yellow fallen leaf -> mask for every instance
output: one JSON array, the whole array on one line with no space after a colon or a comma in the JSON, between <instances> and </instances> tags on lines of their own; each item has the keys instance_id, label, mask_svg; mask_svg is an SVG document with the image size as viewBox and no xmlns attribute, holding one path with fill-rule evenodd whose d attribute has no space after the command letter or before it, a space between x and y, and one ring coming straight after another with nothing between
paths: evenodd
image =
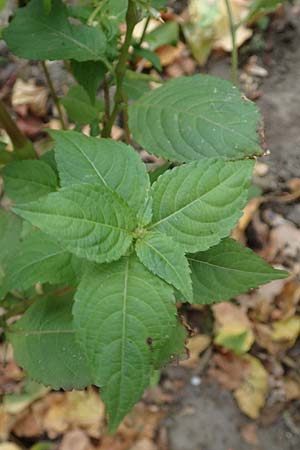
<instances>
[{"instance_id":1,"label":"yellow fallen leaf","mask_svg":"<svg viewBox=\"0 0 300 450\"><path fill-rule=\"evenodd\" d=\"M274 341L290 341L292 345L293 345L300 333L300 316L294 316L284 320L277 321L272 324L273 331L271 336Z\"/></svg>"},{"instance_id":2,"label":"yellow fallen leaf","mask_svg":"<svg viewBox=\"0 0 300 450\"><path fill-rule=\"evenodd\" d=\"M243 360L248 363L248 369L245 375L245 379L238 389L235 390L234 395L238 403L240 409L248 416L253 419L258 419L261 409L265 403L268 391L268 374L264 367L258 359L250 355L243 355Z\"/></svg>"},{"instance_id":3,"label":"yellow fallen leaf","mask_svg":"<svg viewBox=\"0 0 300 450\"><path fill-rule=\"evenodd\" d=\"M215 343L224 347L234 352L239 355L246 353L251 347L254 341L254 334L252 330L252 326L245 312L239 307L231 303L223 302L213 306L213 312L216 320L215 325Z\"/></svg>"}]
</instances>

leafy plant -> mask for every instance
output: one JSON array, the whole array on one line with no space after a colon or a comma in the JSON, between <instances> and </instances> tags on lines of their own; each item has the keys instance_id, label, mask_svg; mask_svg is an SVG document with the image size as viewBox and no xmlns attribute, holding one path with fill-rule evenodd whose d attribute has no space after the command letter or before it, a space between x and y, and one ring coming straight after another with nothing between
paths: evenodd
<instances>
[{"instance_id":1,"label":"leafy plant","mask_svg":"<svg viewBox=\"0 0 300 450\"><path fill-rule=\"evenodd\" d=\"M255 20L262 15L270 13L274 11L282 4L288 0L255 0L250 4L248 14L239 22L235 23L232 11L231 0L224 0L228 16L230 30L232 43L232 80L235 85L238 81L238 49L236 43L236 34L241 25L246 24Z\"/></svg>"},{"instance_id":2,"label":"leafy plant","mask_svg":"<svg viewBox=\"0 0 300 450\"><path fill-rule=\"evenodd\" d=\"M101 387L101 396L106 404L112 432L140 398L150 381L152 373L183 352L186 332L177 315L175 297L190 303L207 304L226 300L268 281L285 277L287 272L276 270L229 237L247 202L255 155L261 154L256 128L259 118L256 107L228 82L206 75L197 75L166 82L158 89L144 93L128 107L125 82L129 72L127 65L134 26L142 17L154 14L162 2L130 0L122 2L125 10L116 8L116 1L91 2L84 8L69 8L59 0L43 2L31 0L26 7L19 10L3 34L8 45L17 56L36 60L57 59L71 60L70 68L79 84L72 87L62 102L79 131L83 124L90 124L92 136L86 136L78 131L51 131L55 149L38 158L12 162L3 168L4 192L12 201L12 212L0 211L1 241L4 253L0 260L2 277L0 293L7 311L3 320L25 313L16 323L5 330L14 347L16 358L34 379L57 389L82 388L90 383ZM141 147L168 160L159 176L152 174L153 184L137 151L130 145L108 139L118 114L122 112L127 144L133 138ZM120 22L126 15L127 29L122 46L117 46ZM102 111L95 93L101 81L104 94L104 106ZM116 84L114 107L110 106L109 86ZM76 16L82 24L71 24L68 16ZM113 13L112 27L108 27L107 17ZM148 82L150 78L145 74L138 79ZM172 168L170 162L183 164Z\"/></svg>"}]
</instances>

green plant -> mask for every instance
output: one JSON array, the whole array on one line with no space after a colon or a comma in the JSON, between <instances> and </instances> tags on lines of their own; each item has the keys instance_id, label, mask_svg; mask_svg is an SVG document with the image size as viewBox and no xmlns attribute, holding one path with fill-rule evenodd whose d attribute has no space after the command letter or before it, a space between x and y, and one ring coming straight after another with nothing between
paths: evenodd
<instances>
[{"instance_id":1,"label":"green plant","mask_svg":"<svg viewBox=\"0 0 300 450\"><path fill-rule=\"evenodd\" d=\"M90 384L99 386L109 415L110 429L114 430L138 400L149 383L152 373L183 352L186 333L177 316L175 297L190 303L205 304L226 300L268 281L286 276L286 272L276 270L229 237L247 201L255 155L261 154L257 131L259 115L256 107L228 82L205 75L177 78L154 90L149 89L128 106L126 83L149 82L150 77L132 73L127 64L134 25L143 17L153 13L163 2L142 0L89 2L84 6L68 8L59 0L43 2L31 0L25 8L19 10L4 33L5 41L16 55L35 60L58 59L71 60L70 69L79 83L62 102L79 131L83 123L89 123L92 136L88 137L77 131L50 131L55 143L54 149L37 159L14 161L3 168L4 192L13 201L12 212L0 210L1 246L0 293L6 313L2 318L8 339L12 342L16 358L34 379L56 389L80 389ZM166 164L162 175L152 174L152 186L146 167L133 147L107 138L119 113L122 113L127 143L133 137L139 145L156 155L181 165L172 169ZM122 46L118 47L119 23L126 18L127 30ZM114 107L110 106L109 86L116 84ZM104 103L97 101L96 92L101 81L104 94ZM7 319L25 313L14 325L6 326ZM76 16L82 23L75 26L68 21L69 16Z\"/></svg>"},{"instance_id":2,"label":"green plant","mask_svg":"<svg viewBox=\"0 0 300 450\"><path fill-rule=\"evenodd\" d=\"M232 43L232 81L236 86L238 82L238 64L239 60L238 56L238 49L236 43L236 33L240 26L254 21L262 15L270 13L274 11L282 4L287 0L253 0L249 8L249 12L244 19L237 23L235 23L232 11L230 0L223 0L225 1L228 17Z\"/></svg>"}]
</instances>

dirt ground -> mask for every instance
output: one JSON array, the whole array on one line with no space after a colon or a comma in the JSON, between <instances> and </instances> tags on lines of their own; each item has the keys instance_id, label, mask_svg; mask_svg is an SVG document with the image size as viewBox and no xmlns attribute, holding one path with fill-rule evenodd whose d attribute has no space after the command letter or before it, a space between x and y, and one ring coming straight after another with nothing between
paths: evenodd
<instances>
[{"instance_id":1,"label":"dirt ground","mask_svg":"<svg viewBox=\"0 0 300 450\"><path fill-rule=\"evenodd\" d=\"M246 443L241 432L244 426L253 422L245 417L238 409L232 395L227 391L216 384L205 380L198 386L193 386L190 381L191 374L181 375L187 377L187 383L181 394L172 415L167 421L170 440L170 450L300 450L300 436L291 432L283 418L270 426L263 426L258 423L257 436L257 444L251 445ZM270 151L270 155L261 159L270 165L270 173L265 180L265 189L277 190L279 185L294 177L299 177L300 166L300 16L290 16L283 26L279 21L275 25L279 29L273 36L272 52L265 56L265 67L269 74L264 80L261 86L262 95L258 103L261 109L265 123L267 147ZM230 64L224 60L214 61L209 65L209 72L230 79ZM300 226L300 209L299 205L290 206L286 213L287 217L297 225Z\"/></svg>"}]
</instances>

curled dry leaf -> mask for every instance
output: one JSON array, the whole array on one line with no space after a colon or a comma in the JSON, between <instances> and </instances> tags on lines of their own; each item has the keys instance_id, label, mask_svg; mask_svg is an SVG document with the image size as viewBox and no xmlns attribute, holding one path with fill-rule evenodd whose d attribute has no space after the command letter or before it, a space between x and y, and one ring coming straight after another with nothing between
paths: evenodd
<instances>
[{"instance_id":1,"label":"curled dry leaf","mask_svg":"<svg viewBox=\"0 0 300 450\"><path fill-rule=\"evenodd\" d=\"M14 85L12 93L12 105L15 107L22 105L27 105L34 114L42 118L46 113L47 109L48 89L43 86L37 86L34 80L30 80L26 82L21 79L17 79Z\"/></svg>"},{"instance_id":2,"label":"curled dry leaf","mask_svg":"<svg viewBox=\"0 0 300 450\"><path fill-rule=\"evenodd\" d=\"M188 340L187 347L189 355L189 358L180 362L179 364L184 367L191 368L196 367L199 362L199 355L207 349L211 342L211 338L209 336L205 335L197 335Z\"/></svg>"}]
</instances>

